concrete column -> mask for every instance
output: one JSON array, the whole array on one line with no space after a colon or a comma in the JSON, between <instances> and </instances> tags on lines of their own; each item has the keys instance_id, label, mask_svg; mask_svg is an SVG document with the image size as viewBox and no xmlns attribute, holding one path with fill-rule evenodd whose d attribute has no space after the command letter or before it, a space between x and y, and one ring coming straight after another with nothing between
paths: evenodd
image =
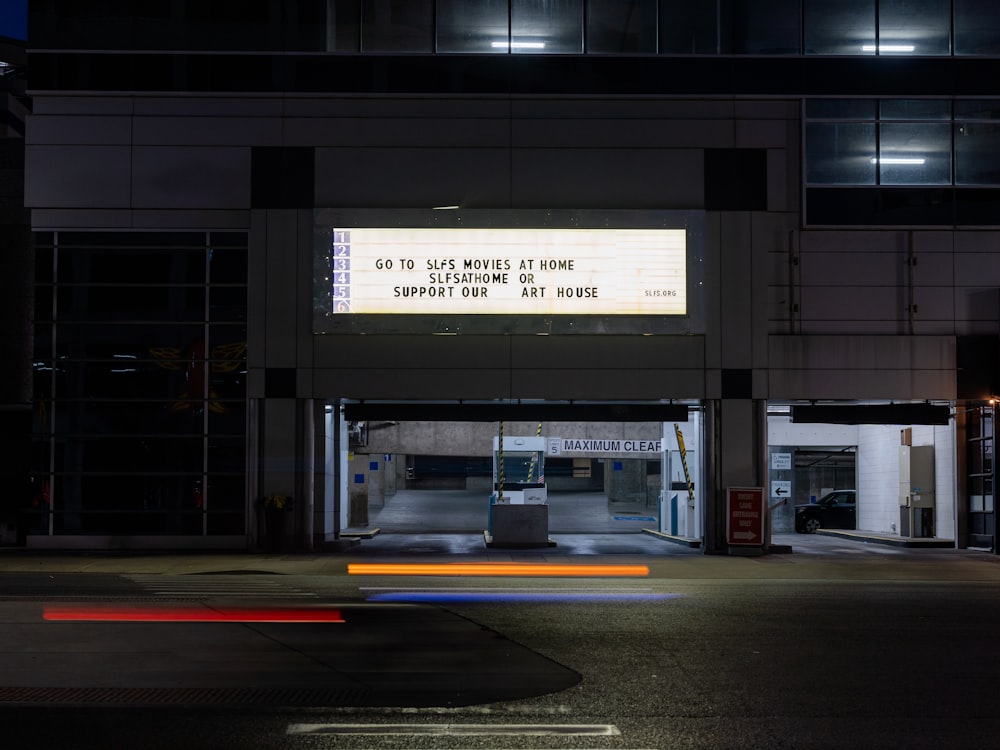
<instances>
[{"instance_id":1,"label":"concrete column","mask_svg":"<svg viewBox=\"0 0 1000 750\"><path fill-rule=\"evenodd\" d=\"M353 454L348 463L348 507L347 522L349 527L358 528L366 527L369 521L368 514L369 454Z\"/></svg>"},{"instance_id":2,"label":"concrete column","mask_svg":"<svg viewBox=\"0 0 1000 750\"><path fill-rule=\"evenodd\" d=\"M262 460L260 467L259 497L254 499L255 512L260 506L260 497L277 494L293 496L295 500L294 509L289 515L284 544L299 550L312 550L315 439L314 438L313 399L265 398L262 404L260 439Z\"/></svg>"},{"instance_id":3,"label":"concrete column","mask_svg":"<svg viewBox=\"0 0 1000 750\"><path fill-rule=\"evenodd\" d=\"M751 399L720 399L706 401L705 468L706 491L705 498L705 553L725 553L728 548L726 533L726 494L729 487L764 486L766 479L766 401Z\"/></svg>"},{"instance_id":4,"label":"concrete column","mask_svg":"<svg viewBox=\"0 0 1000 750\"><path fill-rule=\"evenodd\" d=\"M627 509L636 511L645 509L647 502L647 484L646 459L608 458L605 462L605 479L607 491L609 509L620 511Z\"/></svg>"}]
</instances>

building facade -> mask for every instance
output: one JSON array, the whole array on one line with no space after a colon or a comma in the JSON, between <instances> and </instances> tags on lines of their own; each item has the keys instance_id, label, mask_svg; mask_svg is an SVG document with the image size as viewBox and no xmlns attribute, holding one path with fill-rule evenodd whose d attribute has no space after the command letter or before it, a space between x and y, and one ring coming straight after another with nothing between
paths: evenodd
<instances>
[{"instance_id":1,"label":"building facade","mask_svg":"<svg viewBox=\"0 0 1000 750\"><path fill-rule=\"evenodd\" d=\"M255 547L259 540L259 498L276 494L296 497L291 535L302 549L336 541L368 454L352 444L347 425L377 419L570 423L677 422L697 413L700 488L697 531L706 552L726 552L726 488L773 485L776 447L855 448L864 522L875 531L901 533L899 446L934 446L934 533L962 547L994 545L992 423L1000 328L1000 97L1000 11L983 0L683 3L678 0L418 0L275 0L199 7L170 2L123 15L104 2L30 3L25 187L35 251L33 446L31 472L39 488L26 539L35 546ZM390 309L366 315L335 316L336 286L328 277L336 229L676 229L685 235L686 307L678 314L563 314Z\"/></svg>"}]
</instances>

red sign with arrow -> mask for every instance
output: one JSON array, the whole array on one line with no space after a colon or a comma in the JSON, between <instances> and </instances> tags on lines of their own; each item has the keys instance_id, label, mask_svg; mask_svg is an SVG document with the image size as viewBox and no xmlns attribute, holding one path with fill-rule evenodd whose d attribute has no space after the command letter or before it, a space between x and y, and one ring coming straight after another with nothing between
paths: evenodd
<instances>
[{"instance_id":1,"label":"red sign with arrow","mask_svg":"<svg viewBox=\"0 0 1000 750\"><path fill-rule=\"evenodd\" d=\"M764 509L764 488L758 488L735 487L728 489L727 528L728 545L762 546L764 542L763 535Z\"/></svg>"}]
</instances>

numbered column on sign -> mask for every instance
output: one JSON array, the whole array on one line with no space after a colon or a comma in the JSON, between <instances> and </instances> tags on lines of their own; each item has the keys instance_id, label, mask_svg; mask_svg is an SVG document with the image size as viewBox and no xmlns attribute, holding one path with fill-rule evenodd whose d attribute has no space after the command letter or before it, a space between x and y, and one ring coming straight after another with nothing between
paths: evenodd
<instances>
[{"instance_id":1,"label":"numbered column on sign","mask_svg":"<svg viewBox=\"0 0 1000 750\"><path fill-rule=\"evenodd\" d=\"M351 311L350 273L351 269L351 242L350 231L334 230L332 234L331 273L331 285L332 307L334 313L346 313Z\"/></svg>"}]
</instances>

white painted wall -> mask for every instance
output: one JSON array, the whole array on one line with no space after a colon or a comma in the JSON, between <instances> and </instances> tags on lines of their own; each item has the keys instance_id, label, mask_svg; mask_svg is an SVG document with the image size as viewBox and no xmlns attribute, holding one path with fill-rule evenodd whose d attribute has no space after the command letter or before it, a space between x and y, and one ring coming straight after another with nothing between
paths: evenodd
<instances>
[{"instance_id":1,"label":"white painted wall","mask_svg":"<svg viewBox=\"0 0 1000 750\"><path fill-rule=\"evenodd\" d=\"M770 416L768 420L768 444L807 447L839 445L857 445L858 529L885 534L899 534L899 450L901 425L835 425L795 424L785 417ZM936 506L935 511L935 537L954 538L955 530L956 487L955 464L955 438L953 426L931 426L920 425L912 427L912 445L934 445Z\"/></svg>"},{"instance_id":2,"label":"white painted wall","mask_svg":"<svg viewBox=\"0 0 1000 750\"><path fill-rule=\"evenodd\" d=\"M861 425L858 429L859 437L857 459L858 487L858 529L887 534L899 533L899 465L900 427L893 425Z\"/></svg>"},{"instance_id":3,"label":"white painted wall","mask_svg":"<svg viewBox=\"0 0 1000 750\"><path fill-rule=\"evenodd\" d=\"M791 445L803 447L813 447L857 445L858 435L858 427L854 425L837 425L792 423L788 417L778 416L768 416L768 445Z\"/></svg>"}]
</instances>

